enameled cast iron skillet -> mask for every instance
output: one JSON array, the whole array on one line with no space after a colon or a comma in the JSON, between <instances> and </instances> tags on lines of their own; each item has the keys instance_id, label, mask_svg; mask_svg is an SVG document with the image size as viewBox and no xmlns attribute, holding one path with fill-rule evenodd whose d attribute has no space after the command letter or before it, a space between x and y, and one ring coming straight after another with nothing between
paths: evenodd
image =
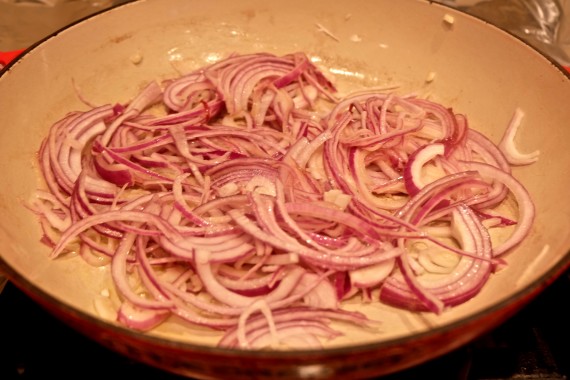
<instances>
[{"instance_id":1,"label":"enameled cast iron skillet","mask_svg":"<svg viewBox=\"0 0 570 380\"><path fill-rule=\"evenodd\" d=\"M557 64L513 36L485 22L442 5L421 0L283 1L246 0L242 1L142 0L119 6L76 23L34 45L0 74L0 160L2 164L0 179L0 269L24 292L70 325L104 345L142 362L184 375L205 378L312 378L365 377L391 373L423 362L464 345L512 316L560 275L570 264L570 202L567 196L570 130L567 126L570 119L570 81L567 73ZM475 298L436 317L367 306L362 309L385 322L378 332L351 330L340 342L318 350L286 351L271 350L255 351L217 348L205 334L162 327L150 333L139 333L97 315L93 305L108 282L108 271L85 264L80 258L67 256L51 261L48 248L40 243L41 231L37 219L24 205L39 185L36 152L50 125L68 112L85 106L77 96L76 87L94 104L127 102L150 80L174 77L233 53L267 52L280 55L302 50L341 87L383 87L430 97L468 116L471 126L497 142L517 106L526 112L516 140L521 151L540 150L540 160L531 166L513 169L516 176L529 189L538 210L531 234L508 258L508 267L492 276L491 280Z\"/></svg>"}]
</instances>

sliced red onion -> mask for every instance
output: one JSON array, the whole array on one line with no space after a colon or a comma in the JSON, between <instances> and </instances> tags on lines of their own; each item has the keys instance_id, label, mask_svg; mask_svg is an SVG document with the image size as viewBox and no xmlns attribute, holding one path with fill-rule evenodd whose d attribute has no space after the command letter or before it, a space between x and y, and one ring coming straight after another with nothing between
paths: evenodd
<instances>
[{"instance_id":1,"label":"sliced red onion","mask_svg":"<svg viewBox=\"0 0 570 380\"><path fill-rule=\"evenodd\" d=\"M523 242L532 229L535 211L531 196L511 172L511 165L533 163L538 153L521 154L515 147L514 138L523 113L517 109L499 146L470 127L466 116L435 102L411 95L365 90L339 99L334 86L303 52L280 56L266 53L231 56L197 70L162 82L151 81L129 102L71 112L53 125L39 149L40 170L46 186L28 206L37 216L53 258L75 251L90 265L110 265L112 279L121 303L116 320L133 329L149 331L173 316L189 324L221 331L220 346L250 349L291 347L318 348L343 333L331 329L332 320L363 327L373 322L363 315L342 310L344 301L378 302L374 297L380 289L380 301L402 308L440 313L477 295L497 265L507 265L506 254ZM499 206L511 194L519 205L517 215L501 214ZM514 233L492 246L490 236L493 230L509 226Z\"/></svg>"},{"instance_id":2,"label":"sliced red onion","mask_svg":"<svg viewBox=\"0 0 570 380\"><path fill-rule=\"evenodd\" d=\"M401 275L388 278L383 284L380 295L382 301L395 305L408 308L413 310L430 311L441 313L445 307L455 306L468 300L475 296L485 284L493 268L489 260L492 254L490 236L474 212L466 206L458 206L453 212L453 218L452 227L454 234L462 249L486 260L481 260L465 256L461 257L459 263L449 275L441 276L415 276L407 262L407 258L401 257L399 263L402 273Z\"/></svg>"},{"instance_id":3,"label":"sliced red onion","mask_svg":"<svg viewBox=\"0 0 570 380\"><path fill-rule=\"evenodd\" d=\"M151 330L166 320L166 318L170 315L169 311L161 311L144 308L140 308L128 302L123 302L118 311L117 321L129 327L138 330L147 331Z\"/></svg>"},{"instance_id":4,"label":"sliced red onion","mask_svg":"<svg viewBox=\"0 0 570 380\"><path fill-rule=\"evenodd\" d=\"M424 186L424 181L422 178L422 169L428 162L439 156L443 156L445 151L445 146L440 143L434 143L432 144L428 144L416 150L410 157L404 171L404 177L406 188L409 194L413 196Z\"/></svg>"},{"instance_id":5,"label":"sliced red onion","mask_svg":"<svg viewBox=\"0 0 570 380\"><path fill-rule=\"evenodd\" d=\"M499 147L505 155L510 165L526 165L534 163L538 160L540 153L538 150L527 153L521 153L518 149L515 143L515 137L524 117L524 113L521 108L516 108L507 128L499 144Z\"/></svg>"}]
</instances>

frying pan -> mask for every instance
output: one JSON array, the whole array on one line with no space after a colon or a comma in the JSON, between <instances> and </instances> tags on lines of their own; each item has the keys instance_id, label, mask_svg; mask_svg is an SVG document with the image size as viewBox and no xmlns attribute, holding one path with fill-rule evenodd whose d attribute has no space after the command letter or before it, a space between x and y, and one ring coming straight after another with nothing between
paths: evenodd
<instances>
[{"instance_id":1,"label":"frying pan","mask_svg":"<svg viewBox=\"0 0 570 380\"><path fill-rule=\"evenodd\" d=\"M418 364L462 346L507 320L549 285L570 265L570 202L566 194L570 181L566 173L570 160L567 144L570 139L570 108L563 103L570 97L570 80L563 68L519 39L483 21L440 4L419 0L335 1L313 0L267 1L257 0L204 2L191 0L141 0L116 7L75 23L31 47L2 71L0 79L0 160L2 164L0 203L0 268L14 284L42 306L80 332L107 347L139 361L182 375L200 378L361 378L392 373ZM50 126L68 112L85 107L78 95L77 90L94 105L129 101L149 80L173 78L233 53L266 52L279 55L303 51L342 89L389 88L400 93L429 97L469 117L470 125L497 143L516 108L524 109L525 117L516 139L520 151L541 150L538 163L512 171L533 197L537 211L531 234L507 258L508 266L493 275L481 292L470 300L439 315L409 312L367 303L360 308L383 322L377 331L349 329L341 339L318 350L242 350L217 347L211 332L169 324L144 334L133 330L97 313L94 303L109 286L108 270L92 267L75 255L49 259L49 248L40 242L42 233L37 219L24 205L40 185L36 153Z\"/></svg>"}]
</instances>

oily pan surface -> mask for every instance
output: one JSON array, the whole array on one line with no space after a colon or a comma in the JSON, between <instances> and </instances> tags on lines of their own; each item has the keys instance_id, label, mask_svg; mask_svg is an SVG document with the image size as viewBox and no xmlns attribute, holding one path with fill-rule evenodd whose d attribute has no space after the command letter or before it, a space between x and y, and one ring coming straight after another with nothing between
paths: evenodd
<instances>
[{"instance_id":1,"label":"oily pan surface","mask_svg":"<svg viewBox=\"0 0 570 380\"><path fill-rule=\"evenodd\" d=\"M50 125L69 111L84 108L74 91L74 84L91 103L99 104L129 101L150 80L171 78L233 53L268 52L280 55L303 50L343 90L374 86L384 88L396 86L399 93L417 92L467 115L471 127L498 141L515 108L520 106L526 113L517 141L521 151L541 150L540 162L514 171L536 201L537 217L534 230L521 247L508 257L509 268L495 275L476 298L440 316L426 315L419 316L377 304L365 306L365 312L384 322L375 330L352 330L344 337L334 341L334 345L356 344L383 341L425 331L470 317L515 295L519 297L555 272L553 267L568 262L570 205L561 195L569 183L563 174L570 157L564 146L570 133L564 126L570 115L568 107L559 107L560 99L567 99L570 91L567 77L547 59L519 41L482 22L441 6L420 1L338 2L256 2L207 2L173 1L143 1L123 6L71 27L34 48L0 79L0 102L6 110L0 114L0 122L11 127L0 130L1 158L6 163L0 184L4 190L0 196L0 238L5 248L2 258L15 282L28 287L28 282L65 303L93 316L100 316L95 306L110 287L107 269L90 267L76 257L63 257L53 261L48 258L49 250L39 243L41 233L36 218L22 205L39 185L35 154ZM184 326L174 319L152 333L178 340L213 345L219 335L202 329ZM101 315L106 319L112 320L112 315Z\"/></svg>"}]
</instances>

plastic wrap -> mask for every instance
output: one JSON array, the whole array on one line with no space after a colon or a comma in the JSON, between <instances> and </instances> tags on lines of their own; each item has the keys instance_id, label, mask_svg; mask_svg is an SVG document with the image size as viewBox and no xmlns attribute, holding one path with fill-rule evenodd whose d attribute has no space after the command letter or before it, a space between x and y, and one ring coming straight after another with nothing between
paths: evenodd
<instances>
[{"instance_id":1,"label":"plastic wrap","mask_svg":"<svg viewBox=\"0 0 570 380\"><path fill-rule=\"evenodd\" d=\"M467 0L448 0L439 2L456 8L485 20L523 39L540 51L566 66L570 66L570 28L566 14L570 12L570 0L487 0L483 1Z\"/></svg>"}]
</instances>

